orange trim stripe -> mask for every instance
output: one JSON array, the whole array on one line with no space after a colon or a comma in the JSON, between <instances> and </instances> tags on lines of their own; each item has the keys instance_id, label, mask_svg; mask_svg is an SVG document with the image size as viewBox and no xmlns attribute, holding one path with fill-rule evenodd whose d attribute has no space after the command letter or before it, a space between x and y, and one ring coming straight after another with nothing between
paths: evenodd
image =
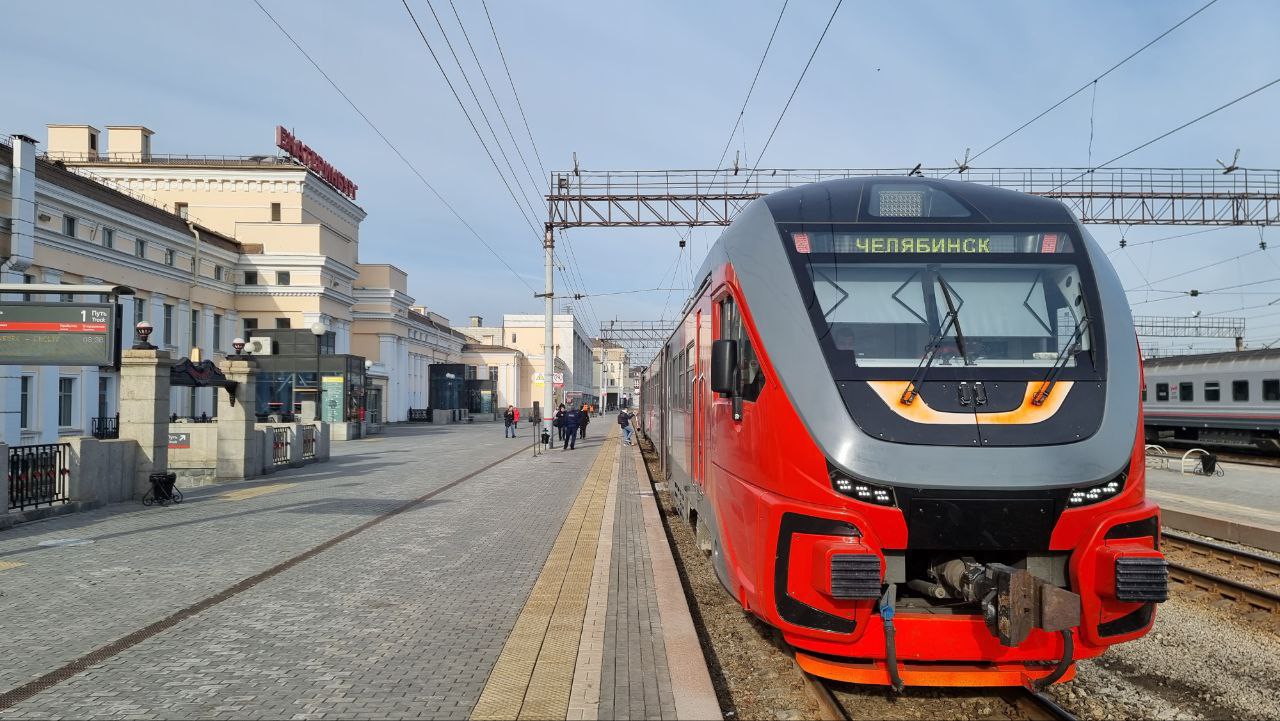
<instances>
[{"instance_id":1,"label":"orange trim stripe","mask_svg":"<svg viewBox=\"0 0 1280 721\"><path fill-rule=\"evenodd\" d=\"M901 402L902 393L909 381L896 381L866 381L869 387L879 396L889 409L908 421L924 424L947 425L963 425L980 423L998 425L1019 425L1039 423L1053 416L1061 407L1074 384L1070 381L1060 381L1054 384L1049 396L1041 406L1033 405L1032 400L1041 383L1037 382L1027 383L1022 404L1017 408L1010 411L988 413L950 412L939 411L928 406L921 395L909 406Z\"/></svg>"}]
</instances>

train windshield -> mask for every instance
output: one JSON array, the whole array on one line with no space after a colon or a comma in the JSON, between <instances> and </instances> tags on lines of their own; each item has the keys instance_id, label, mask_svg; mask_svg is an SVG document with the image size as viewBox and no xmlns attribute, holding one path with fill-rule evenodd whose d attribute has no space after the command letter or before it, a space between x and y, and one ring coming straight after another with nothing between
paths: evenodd
<instances>
[{"instance_id":1,"label":"train windshield","mask_svg":"<svg viewBox=\"0 0 1280 721\"><path fill-rule=\"evenodd\" d=\"M1081 271L1071 238L1061 233L949 233L930 230L925 232L896 233L854 232L791 232L791 240L811 287L811 310L816 330L835 368L906 368L916 366L932 346L936 346L933 368L962 367L1044 370L1058 364L1069 369L1091 361L1095 331L1090 327L1091 277Z\"/></svg>"}]
</instances>

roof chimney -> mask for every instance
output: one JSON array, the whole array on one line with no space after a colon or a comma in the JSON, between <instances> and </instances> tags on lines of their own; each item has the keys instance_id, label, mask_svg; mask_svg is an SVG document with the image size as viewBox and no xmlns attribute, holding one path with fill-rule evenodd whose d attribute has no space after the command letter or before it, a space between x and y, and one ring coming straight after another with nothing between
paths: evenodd
<instances>
[{"instance_id":1,"label":"roof chimney","mask_svg":"<svg viewBox=\"0 0 1280 721\"><path fill-rule=\"evenodd\" d=\"M483 327L483 320L482 316L476 315L471 315L470 318L470 327Z\"/></svg>"},{"instance_id":2,"label":"roof chimney","mask_svg":"<svg viewBox=\"0 0 1280 721\"><path fill-rule=\"evenodd\" d=\"M14 134L12 138L13 148L11 217L9 227L10 232L6 248L0 248L5 259L9 264L9 270L20 273L32 264L34 256L34 247L36 204L36 171L35 140L26 136Z\"/></svg>"},{"instance_id":3,"label":"roof chimney","mask_svg":"<svg viewBox=\"0 0 1280 721\"><path fill-rule=\"evenodd\" d=\"M111 161L118 162L146 162L150 160L151 153L150 139L154 132L145 127L135 125L121 126L107 126L108 138L108 156Z\"/></svg>"},{"instance_id":4,"label":"roof chimney","mask_svg":"<svg viewBox=\"0 0 1280 721\"><path fill-rule=\"evenodd\" d=\"M99 130L89 125L69 125L51 124L47 126L48 136L47 154L51 159L82 162L99 160Z\"/></svg>"}]
</instances>

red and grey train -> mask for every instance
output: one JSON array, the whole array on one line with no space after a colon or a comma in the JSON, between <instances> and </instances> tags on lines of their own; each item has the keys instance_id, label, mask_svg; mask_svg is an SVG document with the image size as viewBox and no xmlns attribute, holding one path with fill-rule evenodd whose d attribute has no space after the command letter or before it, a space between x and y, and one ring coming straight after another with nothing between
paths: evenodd
<instances>
[{"instance_id":1,"label":"red and grey train","mask_svg":"<svg viewBox=\"0 0 1280 721\"><path fill-rule=\"evenodd\" d=\"M1157 507L1145 497L1140 358L1130 312L1119 278L1096 243L1060 202L971 183L877 177L834 180L786 190L752 201L711 247L677 329L643 376L640 427L658 448L675 500L728 592L748 611L779 629L810 673L856 683L904 685L1044 685L1073 678L1075 662L1147 633L1168 590Z\"/></svg>"}]
</instances>

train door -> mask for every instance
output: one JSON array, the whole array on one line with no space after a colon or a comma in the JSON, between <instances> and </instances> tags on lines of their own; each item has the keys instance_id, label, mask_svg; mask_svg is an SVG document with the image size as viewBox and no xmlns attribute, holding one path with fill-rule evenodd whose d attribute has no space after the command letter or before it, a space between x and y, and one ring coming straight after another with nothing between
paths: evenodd
<instances>
[{"instance_id":1,"label":"train door","mask_svg":"<svg viewBox=\"0 0 1280 721\"><path fill-rule=\"evenodd\" d=\"M694 342L691 347L692 357L689 362L692 366L691 390L692 396L692 445L693 453L691 473L694 483L705 490L706 421L706 402L703 396L703 375L704 367L701 361L702 333L702 311L698 310L695 314Z\"/></svg>"}]
</instances>

